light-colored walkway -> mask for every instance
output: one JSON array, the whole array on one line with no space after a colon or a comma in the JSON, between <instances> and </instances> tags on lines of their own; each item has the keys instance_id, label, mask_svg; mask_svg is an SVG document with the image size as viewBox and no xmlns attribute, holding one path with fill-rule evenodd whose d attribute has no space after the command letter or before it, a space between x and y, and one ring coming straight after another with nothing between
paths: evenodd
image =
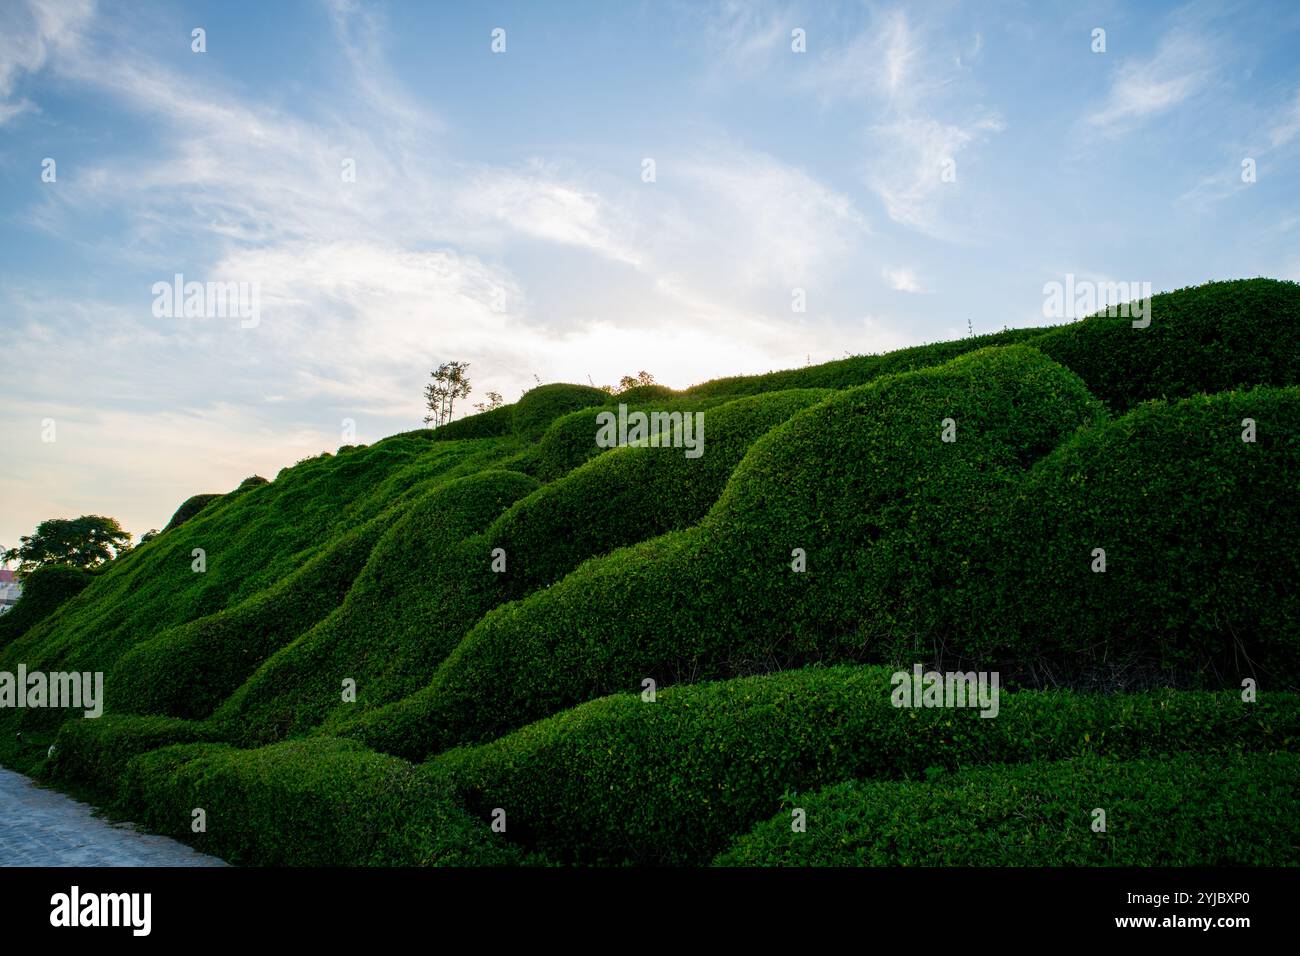
<instances>
[{"instance_id":1,"label":"light-colored walkway","mask_svg":"<svg viewBox=\"0 0 1300 956\"><path fill-rule=\"evenodd\" d=\"M25 776L0 767L0 866L225 866L224 862L169 838L141 833L128 824L114 824L93 815L92 808L56 791L40 788Z\"/></svg>"}]
</instances>

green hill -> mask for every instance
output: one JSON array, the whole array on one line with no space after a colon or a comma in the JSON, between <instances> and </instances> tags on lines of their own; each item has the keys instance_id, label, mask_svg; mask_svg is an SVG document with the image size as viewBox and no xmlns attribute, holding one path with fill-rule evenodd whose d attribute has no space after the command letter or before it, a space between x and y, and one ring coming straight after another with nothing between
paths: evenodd
<instances>
[{"instance_id":1,"label":"green hill","mask_svg":"<svg viewBox=\"0 0 1300 956\"><path fill-rule=\"evenodd\" d=\"M674 390L645 385L616 397L582 385L548 384L485 414L312 458L227 492L190 497L160 535L92 573L40 572L0 626L0 671L104 671L106 717L88 720L59 709L0 709L0 760L236 862L276 864L821 863L1295 863L1295 767L1300 711L1300 546L1300 285L1252 278L1156 295L1148 329L1104 314L1056 328L1018 330ZM971 709L894 707L890 675L913 668L999 673L1003 697L995 718ZM664 416L629 447L600 447L598 422L617 407ZM689 458L680 445L686 422L703 421L703 455ZM1211 813L1229 816L1215 839L1183 836ZM1096 840L1087 814L1107 805L1116 824ZM190 811L207 810L208 833L190 833ZM934 825L955 833L940 847L924 837ZM794 809L806 813L806 831L790 829Z\"/></svg>"}]
</instances>

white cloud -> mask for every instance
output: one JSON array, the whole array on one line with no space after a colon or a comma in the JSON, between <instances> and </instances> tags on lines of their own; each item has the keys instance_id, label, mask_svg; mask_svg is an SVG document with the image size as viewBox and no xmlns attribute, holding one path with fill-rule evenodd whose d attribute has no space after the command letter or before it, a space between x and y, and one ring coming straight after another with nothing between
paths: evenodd
<instances>
[{"instance_id":1,"label":"white cloud","mask_svg":"<svg viewBox=\"0 0 1300 956\"><path fill-rule=\"evenodd\" d=\"M1109 136L1119 135L1148 119L1171 110L1203 89L1211 78L1213 57L1205 41L1191 33L1173 32L1162 39L1153 57L1141 60L1130 59L1120 66L1105 102L1087 116L1087 123Z\"/></svg>"},{"instance_id":2,"label":"white cloud","mask_svg":"<svg viewBox=\"0 0 1300 956\"><path fill-rule=\"evenodd\" d=\"M922 281L918 278L913 270L906 268L895 268L885 267L882 271L882 275L892 289L903 292L912 293L922 293L926 290Z\"/></svg>"},{"instance_id":3,"label":"white cloud","mask_svg":"<svg viewBox=\"0 0 1300 956\"><path fill-rule=\"evenodd\" d=\"M94 15L94 0L69 0L47 3L14 0L0 6L0 127L20 114L36 109L36 105L25 99L10 100L22 75L40 71L52 55L71 48L78 44L80 32Z\"/></svg>"}]
</instances>

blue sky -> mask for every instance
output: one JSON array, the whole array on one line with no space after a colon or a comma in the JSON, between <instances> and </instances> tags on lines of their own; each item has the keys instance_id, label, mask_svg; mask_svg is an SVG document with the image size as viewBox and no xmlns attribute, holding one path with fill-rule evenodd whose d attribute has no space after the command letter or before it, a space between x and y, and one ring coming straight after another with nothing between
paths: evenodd
<instances>
[{"instance_id":1,"label":"blue sky","mask_svg":"<svg viewBox=\"0 0 1300 956\"><path fill-rule=\"evenodd\" d=\"M1168 288L1249 275L1300 279L1300 6L1293 3L1157 4L495 3L227 2L172 4L9 0L0 9L0 543L13 544L45 517L109 513L136 534L163 524L181 500L337 447L347 418L363 443L419 425L427 372L444 359L470 360L476 400L493 388L512 400L539 380L607 383L644 368L677 388L720 375L762 371L1014 326L1043 325L1043 285L1066 275ZM152 285L180 273L188 280L257 283L260 320L155 317ZM191 51L192 29L206 30L206 53ZM1094 28L1105 29L1106 52L1092 52ZM493 29L505 29L505 52L491 51ZM1256 182L1241 181L1245 158L1255 160ZM805 31L806 53L791 50L794 29ZM806 312L792 311L794 289L805 290ZM55 159L55 181L42 181L44 159ZM343 182L343 161L355 161L355 182Z\"/></svg>"}]
</instances>

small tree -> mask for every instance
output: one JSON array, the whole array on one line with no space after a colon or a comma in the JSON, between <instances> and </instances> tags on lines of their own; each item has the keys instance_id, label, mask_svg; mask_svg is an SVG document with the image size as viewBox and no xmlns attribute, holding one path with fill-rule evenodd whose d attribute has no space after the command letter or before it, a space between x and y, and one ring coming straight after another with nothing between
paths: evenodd
<instances>
[{"instance_id":1,"label":"small tree","mask_svg":"<svg viewBox=\"0 0 1300 956\"><path fill-rule=\"evenodd\" d=\"M618 387L612 391L615 394L635 387L654 384L654 376L642 369L636 376L626 375L621 378Z\"/></svg>"},{"instance_id":2,"label":"small tree","mask_svg":"<svg viewBox=\"0 0 1300 956\"><path fill-rule=\"evenodd\" d=\"M48 519L40 523L32 536L20 536L20 546L3 552L5 562L18 561L18 572L24 575L39 567L56 564L64 564L82 568L93 568L129 550L131 535L122 528L116 519L94 515L87 515L74 519Z\"/></svg>"},{"instance_id":3,"label":"small tree","mask_svg":"<svg viewBox=\"0 0 1300 956\"><path fill-rule=\"evenodd\" d=\"M431 424L437 427L450 421L454 411L455 399L466 397L471 392L471 385L467 375L469 362L452 361L443 363L431 375L432 382L426 385L424 392L427 407L430 413L423 420L426 425Z\"/></svg>"},{"instance_id":4,"label":"small tree","mask_svg":"<svg viewBox=\"0 0 1300 956\"><path fill-rule=\"evenodd\" d=\"M475 403L473 407L480 412L490 411L499 407L504 404L503 396L498 392L489 390L486 394L488 401Z\"/></svg>"}]
</instances>

